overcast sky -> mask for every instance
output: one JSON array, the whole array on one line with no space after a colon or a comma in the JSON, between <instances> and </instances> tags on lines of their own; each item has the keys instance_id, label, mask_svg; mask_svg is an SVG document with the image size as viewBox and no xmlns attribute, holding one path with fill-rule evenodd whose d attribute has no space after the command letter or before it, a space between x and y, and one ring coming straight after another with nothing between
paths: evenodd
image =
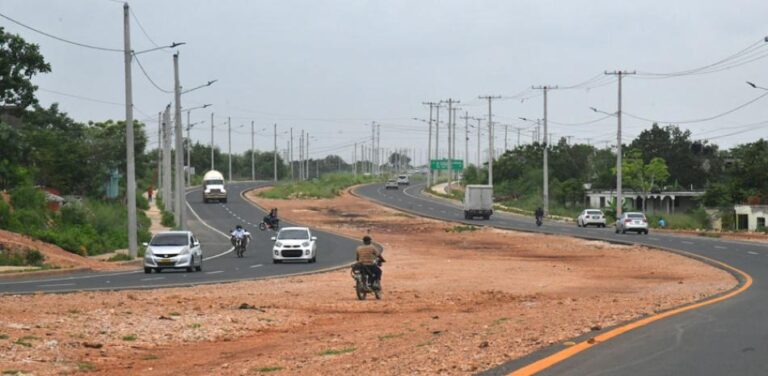
<instances>
[{"instance_id":1,"label":"overcast sky","mask_svg":"<svg viewBox=\"0 0 768 376\"><path fill-rule=\"evenodd\" d=\"M212 102L213 108L191 111L192 122L206 121L192 128L193 140L210 143L210 113L215 112L216 144L226 151L226 118L232 117L233 153L250 149L250 123L254 120L257 131L278 124L278 131L311 132L312 157L333 153L352 159L352 143L370 136L370 121L381 123L382 147L409 147L424 155L427 142L426 124L411 119L429 117L429 109L420 103L455 98L471 117L487 116L487 104L478 95L502 95L493 105L495 119L512 127L529 127L517 118L542 118L543 108L541 92L528 90L533 85L571 86L613 69L643 72L675 72L706 66L753 45L753 50L733 64L768 54L768 43L760 42L768 33L766 1L429 1L291 1L179 1L132 0L131 37L136 51L180 41L188 43L179 48L182 87L191 88L216 78L216 84L181 96L184 108ZM58 102L64 111L78 121L124 119L124 70L122 53L98 51L66 44L0 19L3 28L39 45L53 72L34 78L42 105ZM624 112L635 116L667 122L707 118L730 110L766 93L745 85L746 80L768 87L768 57L714 73L657 79L642 74L624 79ZM2 0L0 13L59 37L91 45L120 49L123 42L122 3L112 0ZM594 80L585 88L549 92L549 129L555 137L574 136L573 142L616 143L616 119L612 117L591 124L571 125L605 117L588 108L616 112L618 85L606 76ZM755 140L768 133L768 97L727 115L710 121L680 124L693 132L694 138L707 138L724 147ZM157 115L173 97L154 88L133 62L134 117L147 122L151 148L156 147ZM162 89L173 89L172 51L158 51L138 56L150 76ZM624 141L628 142L652 123L624 116ZM271 150L273 138L257 135L256 148ZM472 128L469 154L474 161L476 137ZM517 131L509 127L509 147L517 142ZM496 147L503 147L503 127L498 127ZM531 142L530 128L522 131L521 142ZM280 134L279 148L286 148L287 135ZM442 128L440 143L445 146L447 133ZM113 104L91 101L71 96L95 99ZM456 148L463 155L464 144Z\"/></svg>"}]
</instances>

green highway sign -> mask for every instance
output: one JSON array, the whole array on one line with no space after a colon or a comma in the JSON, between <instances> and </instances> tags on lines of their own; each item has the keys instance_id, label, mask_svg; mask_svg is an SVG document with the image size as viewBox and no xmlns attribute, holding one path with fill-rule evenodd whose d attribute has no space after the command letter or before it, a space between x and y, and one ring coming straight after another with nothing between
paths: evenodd
<instances>
[{"instance_id":1,"label":"green highway sign","mask_svg":"<svg viewBox=\"0 0 768 376\"><path fill-rule=\"evenodd\" d=\"M442 159L438 160L431 160L431 170L448 170L449 168L448 163L448 159ZM454 159L452 160L451 169L455 171L462 171L464 168L463 160Z\"/></svg>"}]
</instances>

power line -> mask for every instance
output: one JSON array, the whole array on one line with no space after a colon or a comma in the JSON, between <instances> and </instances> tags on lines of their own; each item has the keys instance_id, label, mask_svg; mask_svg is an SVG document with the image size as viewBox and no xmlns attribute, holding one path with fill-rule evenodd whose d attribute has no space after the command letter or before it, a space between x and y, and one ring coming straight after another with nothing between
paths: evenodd
<instances>
[{"instance_id":1,"label":"power line","mask_svg":"<svg viewBox=\"0 0 768 376\"><path fill-rule=\"evenodd\" d=\"M63 42L86 48L104 51L113 52L123 52L123 49L118 49L95 46L83 43L73 41L62 38L42 31L22 23L5 15L0 12L0 17L4 18L18 25L43 35Z\"/></svg>"},{"instance_id":2,"label":"power line","mask_svg":"<svg viewBox=\"0 0 768 376\"><path fill-rule=\"evenodd\" d=\"M125 106L125 103L106 101L98 99L81 96L48 89L40 88L38 86L38 90L59 95L73 98L88 101L105 104L121 106Z\"/></svg>"},{"instance_id":3,"label":"power line","mask_svg":"<svg viewBox=\"0 0 768 376\"><path fill-rule=\"evenodd\" d=\"M154 82L145 69L138 58L138 57L134 52L133 57L143 74L152 85L158 90L164 93L170 94L175 92L171 90L166 90L162 88Z\"/></svg>"},{"instance_id":4,"label":"power line","mask_svg":"<svg viewBox=\"0 0 768 376\"><path fill-rule=\"evenodd\" d=\"M678 124L682 124L704 122L716 119L727 115L737 111L752 104L761 99L768 96L768 92L767 92L753 99L734 108L718 114L708 117L697 119L678 121L663 121L651 119L632 114L625 112L623 113L628 116L635 119L640 120L659 123Z\"/></svg>"},{"instance_id":5,"label":"power line","mask_svg":"<svg viewBox=\"0 0 768 376\"><path fill-rule=\"evenodd\" d=\"M156 43L149 35L144 28L138 18L134 12L132 8L130 8L130 12L134 20L144 35L150 42L150 43L156 47L162 47Z\"/></svg>"},{"instance_id":6,"label":"power line","mask_svg":"<svg viewBox=\"0 0 768 376\"><path fill-rule=\"evenodd\" d=\"M768 53L763 53L759 50L764 47L768 41L768 36L755 42L733 54L712 63L700 67L680 71L663 73L653 72L637 72L643 78L667 78L712 73L734 68L768 56Z\"/></svg>"}]
</instances>

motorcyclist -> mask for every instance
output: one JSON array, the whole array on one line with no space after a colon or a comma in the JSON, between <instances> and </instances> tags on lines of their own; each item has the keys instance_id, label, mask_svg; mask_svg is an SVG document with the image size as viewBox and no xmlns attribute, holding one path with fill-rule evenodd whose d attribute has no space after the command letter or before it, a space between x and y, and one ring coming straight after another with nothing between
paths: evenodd
<instances>
[{"instance_id":1,"label":"motorcyclist","mask_svg":"<svg viewBox=\"0 0 768 376\"><path fill-rule=\"evenodd\" d=\"M269 214L266 215L263 220L265 224L267 224L270 228L274 228L277 224L279 220L278 219L277 208L274 208L270 210Z\"/></svg>"},{"instance_id":2,"label":"motorcyclist","mask_svg":"<svg viewBox=\"0 0 768 376\"><path fill-rule=\"evenodd\" d=\"M251 234L240 225L237 225L235 229L231 233L231 241L234 246L235 244L235 240L238 239L243 239L243 246L247 246L248 243L251 238Z\"/></svg>"},{"instance_id":3,"label":"motorcyclist","mask_svg":"<svg viewBox=\"0 0 768 376\"><path fill-rule=\"evenodd\" d=\"M538 207L535 211L535 217L537 221L540 221L544 216L544 210L540 207Z\"/></svg>"},{"instance_id":4,"label":"motorcyclist","mask_svg":"<svg viewBox=\"0 0 768 376\"><path fill-rule=\"evenodd\" d=\"M382 272L379 265L385 261L380 250L372 245L372 241L371 237L367 235L363 237L363 245L356 248L356 258L358 265L366 270L373 275L374 282L373 283L374 288L379 289Z\"/></svg>"}]
</instances>

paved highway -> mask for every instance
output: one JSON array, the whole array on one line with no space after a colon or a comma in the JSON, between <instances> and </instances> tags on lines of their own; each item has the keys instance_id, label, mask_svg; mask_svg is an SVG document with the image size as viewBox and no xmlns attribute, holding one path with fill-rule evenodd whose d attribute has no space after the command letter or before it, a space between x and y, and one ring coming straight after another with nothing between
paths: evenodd
<instances>
[{"instance_id":1,"label":"paved highway","mask_svg":"<svg viewBox=\"0 0 768 376\"><path fill-rule=\"evenodd\" d=\"M260 231L257 227L265 213L241 197L241 193L261 184L251 182L230 184L228 204L203 203L200 189L188 191L187 196L190 212L188 225L201 242L205 258L202 272L171 271L167 270L160 273L144 274L143 269L118 272L86 272L47 277L29 277L21 279L0 279L0 294L43 292L68 292L86 290L104 290L139 289L219 283L325 270L348 264L354 261L354 251L359 242L343 237L319 231L313 229L313 235L317 236L318 254L316 264L296 263L273 264L271 257L272 242L269 238L275 234L270 231ZM227 235L239 223L252 232L253 240L248 246L244 259L235 257ZM291 224L287 222L281 222L284 227Z\"/></svg>"},{"instance_id":2,"label":"paved highway","mask_svg":"<svg viewBox=\"0 0 768 376\"><path fill-rule=\"evenodd\" d=\"M768 375L768 294L765 287L768 276L768 245L755 243L658 233L651 231L649 235L615 234L612 228L579 228L575 225L548 221L540 228L536 227L533 218L497 212L489 221L464 219L462 210L456 203L422 194L425 185L413 185L405 189L387 191L381 184L358 187L356 194L390 206L425 216L476 225L488 225L500 228L533 231L611 241L631 242L687 252L722 262L746 272L748 276L741 279L742 289L749 286L746 291L717 303L686 311L635 329L602 343L587 345L588 349L551 366L538 374L547 375ZM507 374L528 365L551 361L551 355L565 349L563 345L556 345L482 373L486 375ZM577 339L580 345L585 344L586 337Z\"/></svg>"}]
</instances>

